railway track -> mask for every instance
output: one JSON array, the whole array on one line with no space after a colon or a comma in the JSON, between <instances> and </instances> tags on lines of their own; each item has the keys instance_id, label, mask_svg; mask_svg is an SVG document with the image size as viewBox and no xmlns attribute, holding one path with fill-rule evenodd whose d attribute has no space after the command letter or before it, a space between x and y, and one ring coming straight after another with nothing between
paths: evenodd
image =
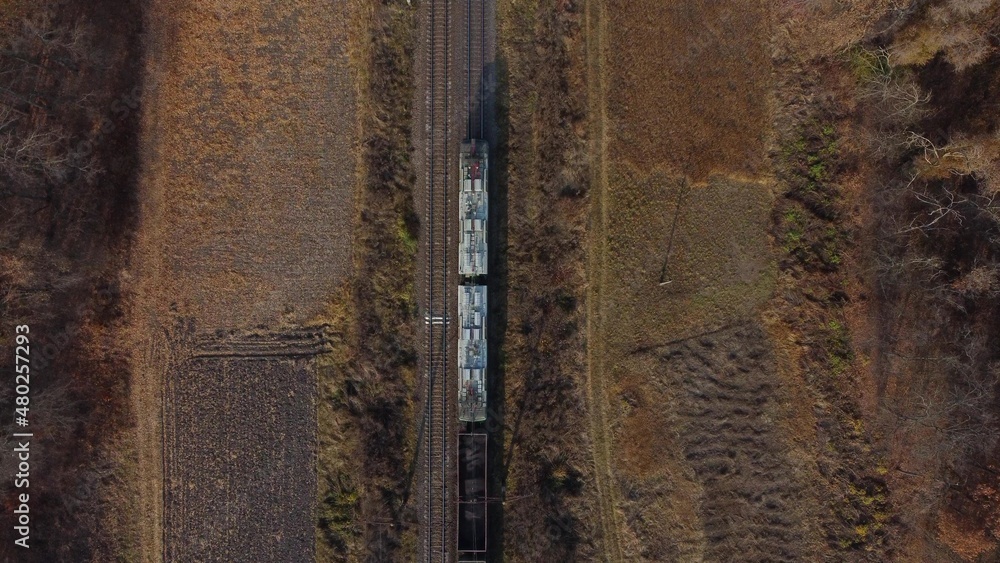
<instances>
[{"instance_id":1,"label":"railway track","mask_svg":"<svg viewBox=\"0 0 1000 563\"><path fill-rule=\"evenodd\" d=\"M426 389L424 446L424 499L426 512L423 533L424 561L448 561L451 547L448 533L451 528L449 484L453 462L449 446L451 379L449 375L449 329L450 297L454 291L449 274L449 233L452 227L448 211L453 173L451 165L454 159L450 127L451 42L452 24L451 0L430 0L427 4L427 68L428 76L426 165L425 264L426 347L424 356Z\"/></svg>"},{"instance_id":2,"label":"railway track","mask_svg":"<svg viewBox=\"0 0 1000 563\"><path fill-rule=\"evenodd\" d=\"M457 375L451 343L458 334L450 325L459 281L457 274L457 242L451 238L458 224L454 208L458 195L458 136L470 139L488 139L492 92L487 62L492 62L492 14L487 0L428 0L425 4L426 49L425 150L424 176L426 200L423 225L425 334L424 351L425 409L421 444L423 501L422 561L450 561L457 546L455 520L458 501L456 444L459 430L457 402ZM457 109L466 120L453 130L451 126ZM453 94L458 106L452 107Z\"/></svg>"},{"instance_id":3,"label":"railway track","mask_svg":"<svg viewBox=\"0 0 1000 563\"><path fill-rule=\"evenodd\" d=\"M467 139L487 139L487 105L490 93L490 88L486 73L489 34L487 28L487 0L466 0L466 69L466 91Z\"/></svg>"}]
</instances>

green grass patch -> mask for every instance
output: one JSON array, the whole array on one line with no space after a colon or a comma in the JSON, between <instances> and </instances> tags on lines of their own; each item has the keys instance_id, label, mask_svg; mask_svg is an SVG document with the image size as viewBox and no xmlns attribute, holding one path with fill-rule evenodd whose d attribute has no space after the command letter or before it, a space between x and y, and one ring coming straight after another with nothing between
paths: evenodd
<instances>
[{"instance_id":1,"label":"green grass patch","mask_svg":"<svg viewBox=\"0 0 1000 563\"><path fill-rule=\"evenodd\" d=\"M319 526L327 542L340 551L346 550L349 538L361 534L356 523L359 504L359 494L347 475L341 473L334 477L328 477L329 481L327 492L319 507Z\"/></svg>"},{"instance_id":2,"label":"green grass patch","mask_svg":"<svg viewBox=\"0 0 1000 563\"><path fill-rule=\"evenodd\" d=\"M400 216L397 221L396 226L396 230L397 236L403 248L408 255L415 256L418 249L418 239L416 235L407 224L407 222L403 216Z\"/></svg>"},{"instance_id":3,"label":"green grass patch","mask_svg":"<svg viewBox=\"0 0 1000 563\"><path fill-rule=\"evenodd\" d=\"M847 329L843 324L836 320L832 320L827 323L826 327L827 335L825 347L827 355L827 360L831 370L834 375L839 375L845 372L854 357L851 345L850 337Z\"/></svg>"}]
</instances>

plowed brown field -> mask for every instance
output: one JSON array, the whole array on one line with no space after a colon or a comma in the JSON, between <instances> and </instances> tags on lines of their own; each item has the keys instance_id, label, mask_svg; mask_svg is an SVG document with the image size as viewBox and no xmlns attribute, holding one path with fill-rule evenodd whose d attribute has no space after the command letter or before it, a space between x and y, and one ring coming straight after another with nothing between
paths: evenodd
<instances>
[{"instance_id":1,"label":"plowed brown field","mask_svg":"<svg viewBox=\"0 0 1000 563\"><path fill-rule=\"evenodd\" d=\"M316 494L315 447L310 437L315 433L315 383L308 360L216 358L187 361L171 370L166 400L167 442L165 446L165 527L167 532L166 561L234 561L241 560L301 562L313 559L315 534L312 507Z\"/></svg>"}]
</instances>

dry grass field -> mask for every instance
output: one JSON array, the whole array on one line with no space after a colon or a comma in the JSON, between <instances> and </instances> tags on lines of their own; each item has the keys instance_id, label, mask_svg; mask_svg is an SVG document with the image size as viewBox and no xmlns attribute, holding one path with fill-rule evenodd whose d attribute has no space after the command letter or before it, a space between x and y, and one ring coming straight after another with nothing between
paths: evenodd
<instances>
[{"instance_id":1,"label":"dry grass field","mask_svg":"<svg viewBox=\"0 0 1000 563\"><path fill-rule=\"evenodd\" d=\"M607 110L610 157L616 162L628 163L643 173L657 169L703 182L713 171L751 176L766 169L765 157L769 139L771 69L768 48L770 37L769 11L764 1L742 0L705 4L647 1L612 0L604 3L607 19Z\"/></svg>"},{"instance_id":2,"label":"dry grass field","mask_svg":"<svg viewBox=\"0 0 1000 563\"><path fill-rule=\"evenodd\" d=\"M735 181L720 175L703 184L690 185L662 173L641 176L626 168L613 167L609 174L609 188L605 205L611 219L607 234L606 313L602 318L615 328L609 331L607 343L623 353L639 353L662 343L714 331L753 316L774 288L774 258L769 254L767 230L773 195L768 184Z\"/></svg>"},{"instance_id":3,"label":"dry grass field","mask_svg":"<svg viewBox=\"0 0 1000 563\"><path fill-rule=\"evenodd\" d=\"M157 293L172 296L177 314L194 314L207 326L247 326L307 320L318 313L329 295L349 271L358 141L354 79L348 66L347 37L351 19L346 4L325 6L307 3L257 2L162 2L152 3L147 18L150 23L147 80L151 89L145 114L146 162L143 201L143 239L152 241L140 249L157 278Z\"/></svg>"},{"instance_id":4,"label":"dry grass field","mask_svg":"<svg viewBox=\"0 0 1000 563\"><path fill-rule=\"evenodd\" d=\"M769 12L762 2L726 2L709 6L652 2L590 3L591 114L603 116L593 127L594 211L591 227L589 319L591 413L597 471L605 477L601 488L603 525L617 541L604 543L607 560L802 560L816 557L822 540L817 505L807 486L815 470L789 430L789 399L798 392L779 376L779 361L762 316L777 285L777 260L768 231L777 190L770 167L774 98L769 44L773 27Z\"/></svg>"},{"instance_id":5,"label":"dry grass field","mask_svg":"<svg viewBox=\"0 0 1000 563\"><path fill-rule=\"evenodd\" d=\"M145 12L147 38L140 191L140 222L128 277L136 298L131 313L137 448L140 454L136 475L141 491L141 561L156 561L163 552L172 560L251 552L294 560L312 557L315 534L315 374L309 365L280 360L188 361L173 329L180 318L196 333L263 326L282 331L316 319L352 271L352 244L359 165L359 128L356 81L348 50L355 4L294 2L202 2L166 0L150 2ZM167 380L171 384L161 429L160 390ZM167 477L166 507L161 505L163 477ZM161 435L167 441L166 460L161 459ZM270 502L260 502L263 490L270 490Z\"/></svg>"}]
</instances>

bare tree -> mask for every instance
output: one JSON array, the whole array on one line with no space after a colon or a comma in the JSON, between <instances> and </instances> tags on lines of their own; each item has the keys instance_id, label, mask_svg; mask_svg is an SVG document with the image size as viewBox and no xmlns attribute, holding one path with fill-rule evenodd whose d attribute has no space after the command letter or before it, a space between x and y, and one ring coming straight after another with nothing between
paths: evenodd
<instances>
[{"instance_id":1,"label":"bare tree","mask_svg":"<svg viewBox=\"0 0 1000 563\"><path fill-rule=\"evenodd\" d=\"M908 74L903 74L893 69L889 62L888 55L884 55L888 70L880 70L876 72L871 72L861 92L861 97L873 103L882 116L885 124L897 127L905 127L916 122L927 113L927 104L930 100L930 94L924 92L916 82L913 77Z\"/></svg>"},{"instance_id":2,"label":"bare tree","mask_svg":"<svg viewBox=\"0 0 1000 563\"><path fill-rule=\"evenodd\" d=\"M923 166L943 170L948 174L967 175L972 173L966 151L968 147L960 143L950 143L942 147L938 146L925 136L913 131L907 131L904 136L905 146L922 151Z\"/></svg>"},{"instance_id":3,"label":"bare tree","mask_svg":"<svg viewBox=\"0 0 1000 563\"><path fill-rule=\"evenodd\" d=\"M905 276L915 280L923 286L934 283L940 283L944 274L943 269L945 265L944 260L936 256L911 255L904 253L892 252L887 249L883 249L876 255L876 266L879 277L883 279L900 279Z\"/></svg>"},{"instance_id":4,"label":"bare tree","mask_svg":"<svg viewBox=\"0 0 1000 563\"><path fill-rule=\"evenodd\" d=\"M33 127L24 132L9 116L5 122L0 115L0 177L5 179L0 188L0 197L5 198L13 197L41 201L51 201L54 186L66 181L72 163L65 146L67 137L63 131L55 127Z\"/></svg>"},{"instance_id":5,"label":"bare tree","mask_svg":"<svg viewBox=\"0 0 1000 563\"><path fill-rule=\"evenodd\" d=\"M41 61L50 61L71 70L78 70L78 64L89 52L88 31L79 23L71 27L53 25L52 11L45 11L23 21L21 34L10 41L10 48L5 54L29 64L39 66ZM32 60L23 53L37 53L40 58Z\"/></svg>"},{"instance_id":6,"label":"bare tree","mask_svg":"<svg viewBox=\"0 0 1000 563\"><path fill-rule=\"evenodd\" d=\"M969 203L969 199L959 194L953 189L942 186L939 193L933 193L929 190L921 190L914 188L909 189L910 193L920 202L927 206L928 210L925 215L919 215L914 217L908 226L900 230L898 234L904 234L919 230L923 235L929 235L931 231L944 228L937 224L944 220L950 219L961 225L965 219L958 208L962 204Z\"/></svg>"}]
</instances>

